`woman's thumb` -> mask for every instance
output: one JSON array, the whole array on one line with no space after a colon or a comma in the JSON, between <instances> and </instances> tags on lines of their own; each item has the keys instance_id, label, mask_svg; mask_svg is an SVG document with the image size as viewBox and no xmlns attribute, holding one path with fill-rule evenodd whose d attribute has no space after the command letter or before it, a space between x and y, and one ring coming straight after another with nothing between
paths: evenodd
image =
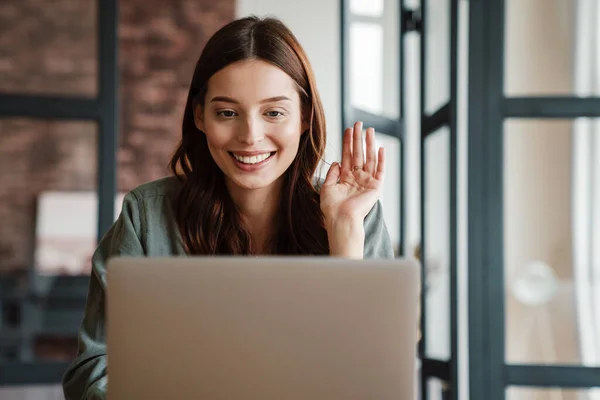
<instances>
[{"instance_id":1,"label":"woman's thumb","mask_svg":"<svg viewBox=\"0 0 600 400\"><path fill-rule=\"evenodd\" d=\"M337 183L340 175L340 167L339 163L335 162L330 166L330 167L325 179L324 184L324 186L335 184Z\"/></svg>"}]
</instances>

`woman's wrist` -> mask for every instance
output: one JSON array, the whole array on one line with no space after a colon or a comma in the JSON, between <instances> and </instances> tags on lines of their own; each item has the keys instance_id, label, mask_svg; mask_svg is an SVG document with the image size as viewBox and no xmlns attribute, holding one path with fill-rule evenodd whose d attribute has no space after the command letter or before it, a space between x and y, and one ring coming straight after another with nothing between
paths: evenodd
<instances>
[{"instance_id":1,"label":"woman's wrist","mask_svg":"<svg viewBox=\"0 0 600 400\"><path fill-rule=\"evenodd\" d=\"M364 227L362 219L347 217L340 217L330 220L326 219L326 229L328 236L331 256L343 257L357 259L362 259L364 246L365 234Z\"/></svg>"}]
</instances>

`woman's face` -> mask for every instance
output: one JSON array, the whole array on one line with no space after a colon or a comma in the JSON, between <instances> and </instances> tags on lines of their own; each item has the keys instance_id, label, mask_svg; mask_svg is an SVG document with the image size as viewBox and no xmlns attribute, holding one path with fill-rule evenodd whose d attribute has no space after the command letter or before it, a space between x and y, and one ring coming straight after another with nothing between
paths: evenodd
<instances>
[{"instance_id":1,"label":"woman's face","mask_svg":"<svg viewBox=\"0 0 600 400\"><path fill-rule=\"evenodd\" d=\"M296 156L303 127L300 99L294 82L284 71L273 65L261 60L248 60L232 64L219 71L209 79L204 107L198 106L195 111L196 126L205 133L211 155L225 176L230 188L232 184L241 189L255 189L267 187L278 181L291 164Z\"/></svg>"}]
</instances>

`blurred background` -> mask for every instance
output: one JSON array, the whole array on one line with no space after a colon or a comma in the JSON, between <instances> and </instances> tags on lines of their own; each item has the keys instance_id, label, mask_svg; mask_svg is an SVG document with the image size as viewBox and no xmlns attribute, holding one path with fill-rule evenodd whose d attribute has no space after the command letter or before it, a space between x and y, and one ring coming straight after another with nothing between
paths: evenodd
<instances>
[{"instance_id":1,"label":"blurred background","mask_svg":"<svg viewBox=\"0 0 600 400\"><path fill-rule=\"evenodd\" d=\"M340 160L341 132L358 119L376 128L378 143L386 148L388 169L382 201L387 225L398 257L419 257L424 266L420 355L422 399L547 399L600 400L600 385L600 136L600 46L600 0L302 0L144 0L4 0L0 2L0 399L62 399L61 374L77 352L76 336L86 298L90 259L97 241L119 214L123 194L140 184L168 175L167 164L179 138L183 107L195 64L209 36L229 21L249 14L278 16L294 31L311 60L327 117L328 138L326 162Z\"/></svg>"}]
</instances>

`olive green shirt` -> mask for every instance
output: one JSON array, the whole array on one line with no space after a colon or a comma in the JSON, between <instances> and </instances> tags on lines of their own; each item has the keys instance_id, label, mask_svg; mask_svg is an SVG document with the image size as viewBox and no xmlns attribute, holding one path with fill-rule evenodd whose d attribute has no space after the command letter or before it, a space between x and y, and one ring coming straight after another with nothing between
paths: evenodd
<instances>
[{"instance_id":1,"label":"olive green shirt","mask_svg":"<svg viewBox=\"0 0 600 400\"><path fill-rule=\"evenodd\" d=\"M175 221L173 202L180 182L174 177L168 177L139 186L125 195L120 216L97 246L92 259L92 272L90 277L88 295L83 318L78 337L79 343L78 355L66 372L63 379L63 387L66 400L93 399L105 399L108 380L107 371L107 357L105 317L106 262L110 256L185 256L185 249ZM365 235L364 258L394 258L393 249L387 229L384 222L381 204L378 202L364 220Z\"/></svg>"}]
</instances>

